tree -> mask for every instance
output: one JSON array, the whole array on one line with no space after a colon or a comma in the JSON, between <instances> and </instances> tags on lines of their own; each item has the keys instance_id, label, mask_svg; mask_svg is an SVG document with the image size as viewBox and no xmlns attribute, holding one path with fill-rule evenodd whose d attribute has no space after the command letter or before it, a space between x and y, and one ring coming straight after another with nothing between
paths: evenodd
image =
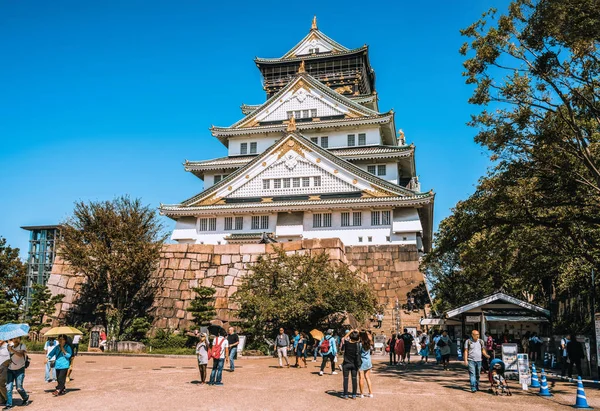
<instances>
[{"instance_id":1,"label":"tree","mask_svg":"<svg viewBox=\"0 0 600 411\"><path fill-rule=\"evenodd\" d=\"M339 326L345 319L345 314L351 314L360 322L375 310L376 300L368 284L364 283L346 265L330 263L328 254L306 255L296 254L288 255L281 249L277 249L275 257L261 257L252 267L252 272L245 277L234 298L239 306L238 317L242 326L258 341L271 334L280 327L308 330L317 327Z\"/></svg>"},{"instance_id":2,"label":"tree","mask_svg":"<svg viewBox=\"0 0 600 411\"><path fill-rule=\"evenodd\" d=\"M472 118L471 126L480 128L475 140L487 147L497 157L528 162L535 161L548 174L568 179L571 183L585 187L597 206L600 193L600 159L599 155L600 129L600 55L598 50L600 35L600 17L597 0L515 0L510 4L508 14L496 18L496 9L491 9L480 20L460 32L472 40L461 47L461 54L471 56L464 62L466 82L476 86L469 103L485 106L493 104L495 111L484 110Z\"/></svg>"},{"instance_id":3,"label":"tree","mask_svg":"<svg viewBox=\"0 0 600 411\"><path fill-rule=\"evenodd\" d=\"M72 315L74 321L95 321L99 319L107 328L109 336L119 339L135 318L148 316L157 290L160 285L159 280L152 275L158 267L161 248L166 238L154 210L141 204L139 199L133 200L127 197L119 197L112 201L76 203L73 215L64 224L60 251L63 257L72 267L74 271L85 277L76 308Z\"/></svg>"},{"instance_id":4,"label":"tree","mask_svg":"<svg viewBox=\"0 0 600 411\"><path fill-rule=\"evenodd\" d=\"M209 325L211 320L216 316L216 311L214 307L215 299L214 295L216 291L214 288L201 286L191 289L196 295L195 300L192 300L190 305L187 309L188 312L191 312L194 319L194 323L199 327Z\"/></svg>"},{"instance_id":5,"label":"tree","mask_svg":"<svg viewBox=\"0 0 600 411\"><path fill-rule=\"evenodd\" d=\"M31 330L38 333L46 326L50 325L52 320L51 318L56 310L56 304L60 303L64 297L64 295L60 294L53 296L47 287L39 284L34 284L32 288L32 297L26 314Z\"/></svg>"},{"instance_id":6,"label":"tree","mask_svg":"<svg viewBox=\"0 0 600 411\"><path fill-rule=\"evenodd\" d=\"M0 297L12 303L17 307L21 307L24 301L26 295L25 290L27 278L27 269L26 264L22 262L19 256L20 249L9 247L5 238L0 237L0 290L4 295Z\"/></svg>"}]
</instances>

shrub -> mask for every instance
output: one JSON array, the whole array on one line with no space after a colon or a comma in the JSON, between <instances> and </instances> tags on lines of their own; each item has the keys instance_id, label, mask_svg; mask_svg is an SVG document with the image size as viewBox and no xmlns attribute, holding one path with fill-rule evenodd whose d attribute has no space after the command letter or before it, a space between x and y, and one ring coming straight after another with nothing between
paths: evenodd
<instances>
[{"instance_id":1,"label":"shrub","mask_svg":"<svg viewBox=\"0 0 600 411\"><path fill-rule=\"evenodd\" d=\"M188 336L175 334L169 329L166 330L158 329L155 336L148 341L148 345L152 347L154 352L155 349L167 349L186 348L188 344Z\"/></svg>"}]
</instances>

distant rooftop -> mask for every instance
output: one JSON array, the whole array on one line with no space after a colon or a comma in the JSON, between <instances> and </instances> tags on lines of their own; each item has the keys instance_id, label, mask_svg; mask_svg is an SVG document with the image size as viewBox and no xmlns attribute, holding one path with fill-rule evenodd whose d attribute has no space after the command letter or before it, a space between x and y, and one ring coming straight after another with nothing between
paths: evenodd
<instances>
[{"instance_id":1,"label":"distant rooftop","mask_svg":"<svg viewBox=\"0 0 600 411\"><path fill-rule=\"evenodd\" d=\"M61 225L41 225L37 226L23 226L19 227L21 228L28 231L38 230L42 230L57 229L61 228Z\"/></svg>"}]
</instances>

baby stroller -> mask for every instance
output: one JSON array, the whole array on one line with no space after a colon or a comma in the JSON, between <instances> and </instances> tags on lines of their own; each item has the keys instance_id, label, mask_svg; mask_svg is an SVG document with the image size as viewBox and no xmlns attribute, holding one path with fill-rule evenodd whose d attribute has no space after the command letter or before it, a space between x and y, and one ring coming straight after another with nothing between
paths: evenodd
<instances>
[{"instance_id":1,"label":"baby stroller","mask_svg":"<svg viewBox=\"0 0 600 411\"><path fill-rule=\"evenodd\" d=\"M506 395L511 396L512 394L504 376L505 372L505 364L499 359L495 359L490 362L490 369L488 375L491 386L491 391L495 393L495 395Z\"/></svg>"}]
</instances>

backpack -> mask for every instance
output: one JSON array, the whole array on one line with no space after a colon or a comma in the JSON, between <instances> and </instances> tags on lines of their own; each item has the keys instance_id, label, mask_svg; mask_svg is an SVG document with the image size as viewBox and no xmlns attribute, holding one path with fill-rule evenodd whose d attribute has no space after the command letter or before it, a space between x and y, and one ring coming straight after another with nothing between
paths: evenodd
<instances>
[{"instance_id":1,"label":"backpack","mask_svg":"<svg viewBox=\"0 0 600 411\"><path fill-rule=\"evenodd\" d=\"M211 358L218 359L219 359L221 355L221 347L224 341L225 341L225 337L216 337L216 341L220 338L222 338L220 342L218 344L214 343L213 342L213 346L208 352L209 361Z\"/></svg>"},{"instance_id":2,"label":"backpack","mask_svg":"<svg viewBox=\"0 0 600 411\"><path fill-rule=\"evenodd\" d=\"M330 348L330 339L326 338L321 342L320 347L321 353L325 354L329 352Z\"/></svg>"},{"instance_id":3,"label":"backpack","mask_svg":"<svg viewBox=\"0 0 600 411\"><path fill-rule=\"evenodd\" d=\"M478 338L478 342L480 345L483 353L484 349L485 351L485 346L483 340L479 339ZM471 338L470 338L467 340L468 344L468 348L470 351L471 346L473 343Z\"/></svg>"},{"instance_id":4,"label":"backpack","mask_svg":"<svg viewBox=\"0 0 600 411\"><path fill-rule=\"evenodd\" d=\"M25 355L25 366L23 367L28 368L30 365L30 357L27 355Z\"/></svg>"}]
</instances>

